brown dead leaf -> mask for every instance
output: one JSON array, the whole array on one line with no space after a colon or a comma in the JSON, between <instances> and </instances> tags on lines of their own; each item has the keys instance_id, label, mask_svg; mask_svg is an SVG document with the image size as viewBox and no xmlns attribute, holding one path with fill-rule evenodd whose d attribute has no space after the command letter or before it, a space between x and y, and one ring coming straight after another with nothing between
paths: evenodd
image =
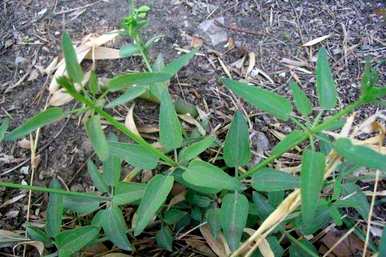
<instances>
[{"instance_id":1,"label":"brown dead leaf","mask_svg":"<svg viewBox=\"0 0 386 257\"><path fill-rule=\"evenodd\" d=\"M352 233L346 238L331 251L331 256L339 257L356 256L356 253L361 253L363 249L364 243L353 234ZM334 244L348 231L344 230L340 230L332 229L319 241L326 247L321 247L320 252L323 254L327 252L327 250L334 246ZM371 256L369 254L365 256Z\"/></svg>"},{"instance_id":2,"label":"brown dead leaf","mask_svg":"<svg viewBox=\"0 0 386 257\"><path fill-rule=\"evenodd\" d=\"M229 256L227 255L225 247L223 243L219 238L215 239L214 238L210 230L210 228L208 224L207 224L200 227L200 231L209 246L216 255L220 257L225 257Z\"/></svg>"},{"instance_id":3,"label":"brown dead leaf","mask_svg":"<svg viewBox=\"0 0 386 257\"><path fill-rule=\"evenodd\" d=\"M188 238L190 239L185 239L185 242L192 248L201 254L210 257L216 257L216 255L206 244L206 243L198 239L192 238Z\"/></svg>"}]
</instances>

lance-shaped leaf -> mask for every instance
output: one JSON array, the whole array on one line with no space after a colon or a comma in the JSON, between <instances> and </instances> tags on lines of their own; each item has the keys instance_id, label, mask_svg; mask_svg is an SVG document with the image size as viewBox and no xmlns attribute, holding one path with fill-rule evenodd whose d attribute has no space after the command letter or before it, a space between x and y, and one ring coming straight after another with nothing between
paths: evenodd
<instances>
[{"instance_id":1,"label":"lance-shaped leaf","mask_svg":"<svg viewBox=\"0 0 386 257\"><path fill-rule=\"evenodd\" d=\"M86 132L89 139L96 153L100 160L104 161L105 160L109 157L109 146L106 139L105 135L101 126L101 122L100 117L99 115L94 115L88 119L85 125L86 125Z\"/></svg>"},{"instance_id":2,"label":"lance-shaped leaf","mask_svg":"<svg viewBox=\"0 0 386 257\"><path fill-rule=\"evenodd\" d=\"M296 188L300 185L298 176L293 176L285 172L274 170L270 168L265 168L255 173L252 177L252 187L257 191L261 191L270 192L286 190Z\"/></svg>"},{"instance_id":3,"label":"lance-shaped leaf","mask_svg":"<svg viewBox=\"0 0 386 257\"><path fill-rule=\"evenodd\" d=\"M151 179L146 187L144 195L138 208L136 214L136 219L134 225L134 235L136 236L142 233L145 228L151 221L156 214L156 213L165 201L172 188L174 180L173 176L166 176L159 174Z\"/></svg>"},{"instance_id":4,"label":"lance-shaped leaf","mask_svg":"<svg viewBox=\"0 0 386 257\"><path fill-rule=\"evenodd\" d=\"M47 215L46 226L47 232L49 236L54 237L60 232L62 223L63 211L63 195L56 193L49 193L49 199L47 209ZM51 188L60 189L61 189L61 186L59 181L55 179L51 181L50 186Z\"/></svg>"},{"instance_id":5,"label":"lance-shaped leaf","mask_svg":"<svg viewBox=\"0 0 386 257\"><path fill-rule=\"evenodd\" d=\"M236 250L239 246L243 231L246 225L248 214L249 203L246 197L242 194L238 192L234 192L226 195L222 200L222 203L220 211L220 220L224 235L230 248L232 251Z\"/></svg>"},{"instance_id":6,"label":"lance-shaped leaf","mask_svg":"<svg viewBox=\"0 0 386 257\"><path fill-rule=\"evenodd\" d=\"M110 154L107 160L103 161L103 178L106 183L110 186L114 186L118 183L120 179L121 167L121 162L120 158L117 157L111 154ZM117 142L118 140L115 134L109 134L108 139L108 140L112 142Z\"/></svg>"},{"instance_id":7,"label":"lance-shaped leaf","mask_svg":"<svg viewBox=\"0 0 386 257\"><path fill-rule=\"evenodd\" d=\"M64 209L73 211L79 215L85 215L93 212L99 208L100 200L96 198L88 198L73 196L64 196Z\"/></svg>"},{"instance_id":8,"label":"lance-shaped leaf","mask_svg":"<svg viewBox=\"0 0 386 257\"><path fill-rule=\"evenodd\" d=\"M362 191L360 187L353 183L346 183L342 185L343 195L344 193L343 199L337 200L334 204L334 206L339 207L349 207L353 208L365 219L367 219L370 210L370 206L366 196Z\"/></svg>"},{"instance_id":9,"label":"lance-shaped leaf","mask_svg":"<svg viewBox=\"0 0 386 257\"><path fill-rule=\"evenodd\" d=\"M158 162L158 157L151 152L150 152L142 146L137 144L130 144L115 142L110 141L109 143L111 154L112 155L124 160L135 167L143 169L152 169L156 167Z\"/></svg>"},{"instance_id":10,"label":"lance-shaped leaf","mask_svg":"<svg viewBox=\"0 0 386 257\"><path fill-rule=\"evenodd\" d=\"M69 230L64 231L58 234L55 239L55 243L59 250L59 257L69 257L76 253L88 244L97 238L100 229L95 226L84 226L86 227L81 227Z\"/></svg>"},{"instance_id":11,"label":"lance-shaped leaf","mask_svg":"<svg viewBox=\"0 0 386 257\"><path fill-rule=\"evenodd\" d=\"M320 196L320 192L322 188L323 184L323 179L325 167L325 156L323 153L317 152L310 150L304 151L301 170L301 202L302 220L305 227L313 222L314 217L319 204Z\"/></svg>"},{"instance_id":12,"label":"lance-shaped leaf","mask_svg":"<svg viewBox=\"0 0 386 257\"><path fill-rule=\"evenodd\" d=\"M117 207L111 207L102 212L101 222L104 232L107 238L116 245L120 249L129 251L133 249L128 239L126 234L128 230L125 220L122 213L121 209Z\"/></svg>"},{"instance_id":13,"label":"lance-shaped leaf","mask_svg":"<svg viewBox=\"0 0 386 257\"><path fill-rule=\"evenodd\" d=\"M123 46L122 46L119 51L120 58L121 57L129 57L136 54L140 52L140 47L138 45L134 44L128 44Z\"/></svg>"},{"instance_id":14,"label":"lance-shaped leaf","mask_svg":"<svg viewBox=\"0 0 386 257\"><path fill-rule=\"evenodd\" d=\"M180 69L186 65L187 65L197 52L197 50L192 50L192 51L177 58L170 63L163 67L161 71L163 73L167 73L171 75L169 76L174 76Z\"/></svg>"},{"instance_id":15,"label":"lance-shaped leaf","mask_svg":"<svg viewBox=\"0 0 386 257\"><path fill-rule=\"evenodd\" d=\"M182 161L189 161L195 158L200 154L213 145L215 141L216 140L214 136L209 136L197 142L192 144L181 150L179 154L179 160Z\"/></svg>"},{"instance_id":16,"label":"lance-shaped leaf","mask_svg":"<svg viewBox=\"0 0 386 257\"><path fill-rule=\"evenodd\" d=\"M66 70L68 74L69 77L74 81L78 83L81 83L83 79L83 72L81 67L79 63L78 62L75 50L72 43L71 39L68 33L64 32L62 39L62 48L64 56L66 66Z\"/></svg>"},{"instance_id":17,"label":"lance-shaped leaf","mask_svg":"<svg viewBox=\"0 0 386 257\"><path fill-rule=\"evenodd\" d=\"M139 86L133 86L127 89L124 94L123 94L106 105L106 108L113 108L119 105L125 104L133 100L141 95L145 93L148 88L147 86L142 85Z\"/></svg>"},{"instance_id":18,"label":"lance-shaped leaf","mask_svg":"<svg viewBox=\"0 0 386 257\"><path fill-rule=\"evenodd\" d=\"M129 204L137 201L143 198L144 193L145 191L146 185L141 183L131 183L121 182L117 184L115 189L115 193L113 197L112 202L114 205L118 205Z\"/></svg>"},{"instance_id":19,"label":"lance-shaped leaf","mask_svg":"<svg viewBox=\"0 0 386 257\"><path fill-rule=\"evenodd\" d=\"M6 118L2 120L1 119L0 128L0 143L4 138L5 134L9 126L9 120L10 119Z\"/></svg>"},{"instance_id":20,"label":"lance-shaped leaf","mask_svg":"<svg viewBox=\"0 0 386 257\"><path fill-rule=\"evenodd\" d=\"M33 227L32 225L28 224L26 228L27 236L28 234L29 239L37 241L43 242L45 246L47 246L51 244L51 241L48 235L44 230L37 227Z\"/></svg>"},{"instance_id":21,"label":"lance-shaped leaf","mask_svg":"<svg viewBox=\"0 0 386 257\"><path fill-rule=\"evenodd\" d=\"M230 190L242 190L242 185L239 180L229 175L221 169L216 166L200 160L192 160L188 168L182 175L183 179L190 184L195 186L213 189L220 191L225 189Z\"/></svg>"},{"instance_id":22,"label":"lance-shaped leaf","mask_svg":"<svg viewBox=\"0 0 386 257\"><path fill-rule=\"evenodd\" d=\"M108 185L106 183L102 175L98 170L94 163L90 160L89 159L87 163L88 171L88 172L92 180L94 185L98 190L99 191L104 193L109 191Z\"/></svg>"},{"instance_id":23,"label":"lance-shaped leaf","mask_svg":"<svg viewBox=\"0 0 386 257\"><path fill-rule=\"evenodd\" d=\"M292 150L290 149L294 147L298 144L298 143L307 137L307 136L303 131L295 130L293 131L285 137L277 144L275 146L271 151L272 155L277 155L282 154L286 151Z\"/></svg>"},{"instance_id":24,"label":"lance-shaped leaf","mask_svg":"<svg viewBox=\"0 0 386 257\"><path fill-rule=\"evenodd\" d=\"M354 145L349 139L345 138L339 138L334 144L334 148L338 154L345 158L345 159L351 163L374 169L378 169L386 171L386 155L381 154L374 150L366 146Z\"/></svg>"},{"instance_id":25,"label":"lance-shaped leaf","mask_svg":"<svg viewBox=\"0 0 386 257\"><path fill-rule=\"evenodd\" d=\"M254 86L228 79L224 79L224 83L226 87L230 89L237 95L243 99L250 104L254 105L255 107L273 115L280 119L285 121L289 119L289 116L292 110L292 107L289 101L284 97L267 90Z\"/></svg>"},{"instance_id":26,"label":"lance-shaped leaf","mask_svg":"<svg viewBox=\"0 0 386 257\"><path fill-rule=\"evenodd\" d=\"M219 233L221 229L220 218L220 211L222 211L218 208L210 208L212 209L208 209L205 216L206 216L206 220L209 226L213 237L216 239L218 234Z\"/></svg>"},{"instance_id":27,"label":"lance-shaped leaf","mask_svg":"<svg viewBox=\"0 0 386 257\"><path fill-rule=\"evenodd\" d=\"M308 116L312 111L312 105L309 99L303 90L299 87L295 81L291 81L290 83L290 87L294 98L294 102L297 110L304 116Z\"/></svg>"},{"instance_id":28,"label":"lance-shaped leaf","mask_svg":"<svg viewBox=\"0 0 386 257\"><path fill-rule=\"evenodd\" d=\"M29 119L19 127L12 130L7 136L6 134L6 139L11 140L15 140L23 137L34 131L39 128L57 121L63 118L64 117L64 113L62 109L60 108L55 107L53 108L49 108L46 110L36 115Z\"/></svg>"},{"instance_id":29,"label":"lance-shaped leaf","mask_svg":"<svg viewBox=\"0 0 386 257\"><path fill-rule=\"evenodd\" d=\"M171 252L174 250L172 250L173 236L171 230L166 226L162 226L160 230L160 231L157 232L156 237L156 241L158 246Z\"/></svg>"},{"instance_id":30,"label":"lance-shaped leaf","mask_svg":"<svg viewBox=\"0 0 386 257\"><path fill-rule=\"evenodd\" d=\"M331 109L335 107L337 100L336 84L333 78L330 66L328 61L328 57L326 49L321 48L318 53L316 68L316 87L320 105L321 109Z\"/></svg>"},{"instance_id":31,"label":"lance-shaped leaf","mask_svg":"<svg viewBox=\"0 0 386 257\"><path fill-rule=\"evenodd\" d=\"M107 86L108 90L113 92L121 90L133 85L146 85L154 83L166 81L170 79L170 74L166 73L144 72L142 73L130 73L122 75L119 75L113 78L109 81Z\"/></svg>"},{"instance_id":32,"label":"lance-shaped leaf","mask_svg":"<svg viewBox=\"0 0 386 257\"><path fill-rule=\"evenodd\" d=\"M236 112L234 117L231 123L230 129L229 129L225 139L224 148L224 158L225 162L228 167L239 167L244 165L248 163L251 157L250 143L249 140L248 126L247 122L241 112Z\"/></svg>"},{"instance_id":33,"label":"lance-shaped leaf","mask_svg":"<svg viewBox=\"0 0 386 257\"><path fill-rule=\"evenodd\" d=\"M160 143L164 146L167 151L173 150L181 146L183 141L181 124L179 120L171 97L167 89L163 89L161 93L160 100L160 112L159 116L160 136Z\"/></svg>"}]
</instances>

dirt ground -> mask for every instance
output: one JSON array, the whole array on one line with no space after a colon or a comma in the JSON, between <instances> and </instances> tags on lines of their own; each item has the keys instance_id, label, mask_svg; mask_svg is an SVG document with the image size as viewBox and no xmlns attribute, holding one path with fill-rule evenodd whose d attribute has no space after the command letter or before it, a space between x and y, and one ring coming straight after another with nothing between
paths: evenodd
<instances>
[{"instance_id":1,"label":"dirt ground","mask_svg":"<svg viewBox=\"0 0 386 257\"><path fill-rule=\"evenodd\" d=\"M386 80L386 26L384 14L385 1L339 0L334 1L258 0L142 0L137 3L151 5L150 24L146 31L146 37L163 34L162 40L156 44L151 53L154 58L162 51L167 61L178 55L176 48L190 48L192 37L204 39L201 55L195 58L178 76L171 86L171 92L196 105L209 114L211 129L219 125L226 126L236 106L229 93L219 82L218 78L226 75L220 59L234 78L245 78L249 53L255 53L256 63L249 79L267 88L289 96L288 80L297 77L314 101L313 74L316 50L322 45L328 49L338 87L341 107L352 101L358 96L361 74L365 61L369 58L381 75L382 85ZM40 72L60 53L60 40L63 31L68 31L75 42L90 33L100 33L119 28L120 20L130 11L126 0L0 0L0 118L10 116L12 128L42 109L47 98L47 85L50 79ZM47 185L53 176L59 176L73 191L90 191L90 181L84 174L84 162L91 154L90 144L85 140L85 134L74 119L57 123L43 130L38 148L42 161L36 173L34 185ZM5 181L28 182L30 177L29 151L16 144L0 144L0 179ZM27 196L25 192L0 190L0 229L13 230L22 228L25 220ZM265 142L265 151L275 142L267 130L278 121L241 103L250 115L255 130L259 137L256 147L262 147L260 141ZM128 60L101 61L96 65L99 77L107 77L127 70L140 69L136 58ZM139 124L157 124L157 106L141 102L135 108L136 118ZM226 36L227 41L214 45L208 34L199 25L206 21L222 17L216 24L216 29ZM46 203L46 196L37 193L33 198L31 221L40 223ZM330 34L326 40L312 47L302 47L305 42ZM366 117L378 108L373 106L360 111L360 116ZM288 133L290 126L282 123L278 128L282 133ZM245 57L245 66L239 67L240 60ZM118 47L125 42L117 41L113 46ZM15 202L6 202L19 196Z\"/></svg>"}]
</instances>

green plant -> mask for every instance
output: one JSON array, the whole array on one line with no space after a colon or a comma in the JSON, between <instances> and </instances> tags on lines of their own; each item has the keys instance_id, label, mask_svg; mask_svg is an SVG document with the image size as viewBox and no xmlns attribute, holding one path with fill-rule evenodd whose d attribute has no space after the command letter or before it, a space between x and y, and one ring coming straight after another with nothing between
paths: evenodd
<instances>
[{"instance_id":1,"label":"green plant","mask_svg":"<svg viewBox=\"0 0 386 257\"><path fill-rule=\"evenodd\" d=\"M284 97L259 87L228 79L222 80L225 86L250 104L284 121L291 121L297 128L274 147L270 156L248 170L243 169L252 160L247 121L241 112L236 112L223 144L223 158L225 165L221 166L199 159L200 155L220 141L212 135L198 137L183 130L173 101L168 90L168 81L195 56L196 49L165 65L160 57L152 64L147 51L155 39L143 42L140 31L147 23L146 16L150 8L143 6L134 10L123 22L124 34L132 38L133 43L120 49L123 56L129 56L140 53L148 71L123 74L113 78L105 85L100 85L94 72L86 87L76 91L76 85L81 83L84 77L68 34L64 32L62 44L68 76L59 78L57 83L82 105L77 109L68 112L60 108L50 108L36 115L17 128L8 131L8 120L4 120L0 127L0 139L9 141L23 138L37 129L71 115L83 116L85 130L99 160L97 165L91 160L87 162L88 172L96 189L94 193L71 192L63 189L58 181L54 179L49 188L1 182L0 187L23 189L50 193L45 230L28 225L27 234L30 239L43 242L46 247L55 246L59 256L70 256L85 247L108 240L123 251L135 251L130 239L141 235L157 216L159 223L156 241L161 248L172 251L175 232L182 230L188 226L207 222L215 239L221 230L231 250L236 256L240 251L240 242L245 240L244 227L256 228L269 217L290 190L300 188L301 204L292 214L273 226L265 236L275 256L281 256L284 251L278 239L282 235L290 241L289 252L291 256L317 256L316 250L308 240L295 238L291 233L294 229L303 235L311 235L331 222L352 227L350 218L342 218L341 210L348 207L353 208L366 220L370 208L366 198L358 186L345 180L352 166L386 170L386 156L368 147L354 144L347 137L333 140L323 132L340 126L347 115L363 105L381 101L386 94L385 88L376 87L378 77L368 64L363 75L360 98L334 114L323 118L323 112L334 110L337 100L337 95L325 48L319 51L316 69L316 87L320 110L317 115L310 100L295 82L290 83L296 109L302 120L295 116L291 102ZM162 149L156 148L141 137L116 120L106 109L110 109L144 95L160 102L160 141ZM273 169L272 162L301 143L304 147L300 176ZM133 167L133 174L138 174L143 170L153 170L156 174L147 183L121 182L121 167L123 161ZM327 153L322 151L322 143L344 158L336 170L339 177L325 181L328 160ZM186 194L183 201L173 205L165 206L175 184L183 185ZM71 229L63 229L63 216L65 212L91 218L80 221ZM101 119L130 139L132 143L119 142L115 134L106 135L101 125ZM121 209L128 205L137 206L133 217L125 217ZM114 92L122 92L119 97L109 103L107 96ZM333 193L321 196L322 188L330 188ZM370 242L370 249L376 252L376 246ZM316 119L310 119L315 112Z\"/></svg>"}]
</instances>

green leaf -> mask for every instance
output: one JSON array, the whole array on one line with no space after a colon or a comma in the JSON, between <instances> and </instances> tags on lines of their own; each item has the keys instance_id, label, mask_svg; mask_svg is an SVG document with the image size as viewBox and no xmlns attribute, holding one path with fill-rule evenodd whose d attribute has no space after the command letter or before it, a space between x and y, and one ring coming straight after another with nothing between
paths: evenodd
<instances>
[{"instance_id":1,"label":"green leaf","mask_svg":"<svg viewBox=\"0 0 386 257\"><path fill-rule=\"evenodd\" d=\"M301 170L301 210L303 223L305 227L313 222L319 203L320 197L320 192L322 188L323 184L323 179L325 167L325 155L321 153L310 150L306 150L303 155L302 165Z\"/></svg>"},{"instance_id":2,"label":"green leaf","mask_svg":"<svg viewBox=\"0 0 386 257\"><path fill-rule=\"evenodd\" d=\"M321 199L319 204L315 212L315 216L313 218L312 222L304 224L301 219L297 220L298 222L298 226L301 232L305 235L310 235L319 231L327 226L331 223L330 210L327 200Z\"/></svg>"},{"instance_id":3,"label":"green leaf","mask_svg":"<svg viewBox=\"0 0 386 257\"><path fill-rule=\"evenodd\" d=\"M166 89L161 92L160 105L159 121L160 131L159 136L160 134L160 143L164 146L167 151L173 150L181 146L183 141L181 124L179 120L171 97L167 89Z\"/></svg>"},{"instance_id":4,"label":"green leaf","mask_svg":"<svg viewBox=\"0 0 386 257\"><path fill-rule=\"evenodd\" d=\"M130 87L126 90L124 94L123 94L106 105L106 108L113 108L119 105L125 104L135 99L145 93L148 88L149 87L141 85L139 86L134 86Z\"/></svg>"},{"instance_id":5,"label":"green leaf","mask_svg":"<svg viewBox=\"0 0 386 257\"><path fill-rule=\"evenodd\" d=\"M64 31L62 39L62 50L63 50L66 67L66 70L70 78L74 81L78 83L81 83L83 79L83 72L81 67L79 63L78 64L77 56L70 37L68 33Z\"/></svg>"},{"instance_id":6,"label":"green leaf","mask_svg":"<svg viewBox=\"0 0 386 257\"><path fill-rule=\"evenodd\" d=\"M381 239L379 245L379 256L377 257L386 257L386 227L384 227Z\"/></svg>"},{"instance_id":7,"label":"green leaf","mask_svg":"<svg viewBox=\"0 0 386 257\"><path fill-rule=\"evenodd\" d=\"M224 79L224 83L226 87L230 89L237 95L242 98L247 102L262 110L275 116L280 119L285 121L289 119L290 114L292 111L292 107L289 101L284 97L267 90L236 81L228 79Z\"/></svg>"},{"instance_id":8,"label":"green leaf","mask_svg":"<svg viewBox=\"0 0 386 257\"><path fill-rule=\"evenodd\" d=\"M166 81L170 79L170 74L166 73L158 73L145 72L141 73L130 73L122 75L119 75L111 79L108 83L107 87L109 91L113 92L121 90L133 85L148 85L153 83Z\"/></svg>"},{"instance_id":9,"label":"green leaf","mask_svg":"<svg viewBox=\"0 0 386 257\"><path fill-rule=\"evenodd\" d=\"M124 217L120 208L116 207L110 207L103 212L102 217L102 225L104 232L106 236L110 241L114 243L114 245L123 250L131 251L133 249L128 239L126 234L128 230Z\"/></svg>"},{"instance_id":10,"label":"green leaf","mask_svg":"<svg viewBox=\"0 0 386 257\"><path fill-rule=\"evenodd\" d=\"M299 87L295 81L291 81L290 83L290 87L294 98L294 102L297 109L303 116L308 116L312 111L312 105L309 99L303 90Z\"/></svg>"},{"instance_id":11,"label":"green leaf","mask_svg":"<svg viewBox=\"0 0 386 257\"><path fill-rule=\"evenodd\" d=\"M54 237L60 232L62 223L63 211L64 210L63 203L63 195L56 193L49 193L49 199L48 203L47 210L46 229L49 236ZM61 186L59 181L55 179L53 180L52 180L50 184L50 188L61 189Z\"/></svg>"},{"instance_id":12,"label":"green leaf","mask_svg":"<svg viewBox=\"0 0 386 257\"><path fill-rule=\"evenodd\" d=\"M332 109L336 106L337 96L335 81L334 81L331 70L328 60L327 49L321 48L318 53L318 57L316 67L316 87L319 101L321 109Z\"/></svg>"},{"instance_id":13,"label":"green leaf","mask_svg":"<svg viewBox=\"0 0 386 257\"><path fill-rule=\"evenodd\" d=\"M377 82L378 82L379 78L378 74L376 70L372 68L369 62L368 61L365 65L365 66L361 81L361 95L364 96L369 92L369 89L375 86L376 86Z\"/></svg>"},{"instance_id":14,"label":"green leaf","mask_svg":"<svg viewBox=\"0 0 386 257\"><path fill-rule=\"evenodd\" d=\"M26 228L26 231L28 236L31 240L43 242L45 246L50 245L51 243L51 241L47 233L43 230L39 228L35 227L31 226L33 225L28 224Z\"/></svg>"},{"instance_id":15,"label":"green leaf","mask_svg":"<svg viewBox=\"0 0 386 257\"><path fill-rule=\"evenodd\" d=\"M87 161L88 172L92 180L94 185L98 190L99 191L105 193L109 191L108 185L106 183L102 175L98 170L94 163L90 160Z\"/></svg>"},{"instance_id":16,"label":"green leaf","mask_svg":"<svg viewBox=\"0 0 386 257\"><path fill-rule=\"evenodd\" d=\"M109 142L111 155L115 156L138 168L145 169L152 169L156 167L158 162L158 157L153 154L146 149L142 146L137 144L130 144L115 142Z\"/></svg>"},{"instance_id":17,"label":"green leaf","mask_svg":"<svg viewBox=\"0 0 386 257\"><path fill-rule=\"evenodd\" d=\"M343 157L348 161L352 163L370 168L377 169L384 171L386 171L386 155L381 154L374 150L366 146L354 145L349 139L345 138L339 138L334 144L334 148L339 155Z\"/></svg>"},{"instance_id":18,"label":"green leaf","mask_svg":"<svg viewBox=\"0 0 386 257\"><path fill-rule=\"evenodd\" d=\"M299 177L291 175L285 172L274 170L270 168L265 168L255 173L252 177L252 187L257 191L261 191L270 192L286 190L300 187L299 186Z\"/></svg>"},{"instance_id":19,"label":"green leaf","mask_svg":"<svg viewBox=\"0 0 386 257\"><path fill-rule=\"evenodd\" d=\"M113 186L113 187L118 183L120 179L121 167L121 162L120 158L117 157L112 154L110 154L107 160L103 161L103 176L104 180L109 186ZM118 138L112 133L108 135L108 140L111 142L118 142Z\"/></svg>"},{"instance_id":20,"label":"green leaf","mask_svg":"<svg viewBox=\"0 0 386 257\"><path fill-rule=\"evenodd\" d=\"M210 228L212 235L216 240L217 236L221 229L220 218L220 211L222 211L218 208L210 208L212 209L208 209L206 213L206 219Z\"/></svg>"},{"instance_id":21,"label":"green leaf","mask_svg":"<svg viewBox=\"0 0 386 257\"><path fill-rule=\"evenodd\" d=\"M239 180L229 175L221 169L216 166L200 160L194 160L190 162L189 166L186 171L182 175L183 179L187 182L195 186L203 187L213 189L220 191L225 189L230 190L242 190L242 185Z\"/></svg>"},{"instance_id":22,"label":"green leaf","mask_svg":"<svg viewBox=\"0 0 386 257\"><path fill-rule=\"evenodd\" d=\"M173 176L166 176L159 174L151 179L148 183L146 187L144 195L138 208L136 214L136 219L134 225L134 235L137 236L142 233L146 226L150 223L152 219L156 214L156 213L165 201L172 188L174 180Z\"/></svg>"},{"instance_id":23,"label":"green leaf","mask_svg":"<svg viewBox=\"0 0 386 257\"><path fill-rule=\"evenodd\" d=\"M96 153L100 160L104 161L105 160L109 157L109 146L106 139L105 135L101 126L100 116L98 115L94 115L89 118L86 123L86 132L89 139Z\"/></svg>"},{"instance_id":24,"label":"green leaf","mask_svg":"<svg viewBox=\"0 0 386 257\"><path fill-rule=\"evenodd\" d=\"M86 226L68 230L64 231L58 234L55 239L55 243L59 250L59 257L68 257L72 256L72 254L76 253L88 244L97 238L100 228L93 226Z\"/></svg>"},{"instance_id":25,"label":"green leaf","mask_svg":"<svg viewBox=\"0 0 386 257\"><path fill-rule=\"evenodd\" d=\"M171 230L166 226L162 226L160 230L160 231L157 232L156 237L156 241L158 246L171 252L173 251L172 246L173 240L173 236Z\"/></svg>"},{"instance_id":26,"label":"green leaf","mask_svg":"<svg viewBox=\"0 0 386 257\"><path fill-rule=\"evenodd\" d=\"M115 194L113 197L112 201L113 205L119 206L118 205L130 204L139 200L143 197L145 190L146 184L136 183L131 183L121 182L116 185Z\"/></svg>"},{"instance_id":27,"label":"green leaf","mask_svg":"<svg viewBox=\"0 0 386 257\"><path fill-rule=\"evenodd\" d=\"M239 167L244 165L248 163L251 157L251 154L249 138L248 125L242 113L238 111L235 115L232 121L224 142L224 158L225 162L228 167Z\"/></svg>"},{"instance_id":28,"label":"green leaf","mask_svg":"<svg viewBox=\"0 0 386 257\"><path fill-rule=\"evenodd\" d=\"M190 161L198 156L208 148L212 146L214 143L216 139L214 136L208 136L198 142L192 144L181 150L179 154L179 160L182 162Z\"/></svg>"},{"instance_id":29,"label":"green leaf","mask_svg":"<svg viewBox=\"0 0 386 257\"><path fill-rule=\"evenodd\" d=\"M278 155L282 154L286 151L288 151L292 148L296 146L299 141L306 137L306 135L303 131L295 130L294 130L284 138L277 144L274 146L271 152L272 155Z\"/></svg>"},{"instance_id":30,"label":"green leaf","mask_svg":"<svg viewBox=\"0 0 386 257\"><path fill-rule=\"evenodd\" d=\"M133 44L128 44L121 47L119 53L120 57L124 58L125 57L129 57L139 53L140 51L140 47L137 46L139 45Z\"/></svg>"},{"instance_id":31,"label":"green leaf","mask_svg":"<svg viewBox=\"0 0 386 257\"><path fill-rule=\"evenodd\" d=\"M6 137L9 140L16 140L25 136L29 134L39 128L57 121L63 118L64 117L64 113L62 109L60 108L55 107L53 108L49 108L46 110L36 115L29 119L19 127L11 131Z\"/></svg>"},{"instance_id":32,"label":"green leaf","mask_svg":"<svg viewBox=\"0 0 386 257\"><path fill-rule=\"evenodd\" d=\"M334 204L334 206L339 207L350 207L355 209L362 217L363 218L367 220L370 209L370 206L367 199L366 195L362 192L361 188L353 183L347 183L342 185L342 189L344 194L344 196L342 200L337 200Z\"/></svg>"},{"instance_id":33,"label":"green leaf","mask_svg":"<svg viewBox=\"0 0 386 257\"><path fill-rule=\"evenodd\" d=\"M297 240L291 236L292 237L288 237L291 239L291 245L289 249L290 255L290 257L319 257L319 255L317 250L309 241L302 239L304 240Z\"/></svg>"},{"instance_id":34,"label":"green leaf","mask_svg":"<svg viewBox=\"0 0 386 257\"><path fill-rule=\"evenodd\" d=\"M86 198L74 196L66 196L68 195L64 196L64 209L73 211L79 215L85 215L89 214L93 212L99 208L100 200L95 198Z\"/></svg>"},{"instance_id":35,"label":"green leaf","mask_svg":"<svg viewBox=\"0 0 386 257\"><path fill-rule=\"evenodd\" d=\"M243 231L246 225L248 214L249 203L246 197L238 192L230 193L223 197L220 212L220 220L224 235L231 250L231 251L235 251L239 246Z\"/></svg>"},{"instance_id":36,"label":"green leaf","mask_svg":"<svg viewBox=\"0 0 386 257\"><path fill-rule=\"evenodd\" d=\"M9 126L9 120L8 118L4 118L1 122L0 129L0 143L4 138L5 134Z\"/></svg>"},{"instance_id":37,"label":"green leaf","mask_svg":"<svg viewBox=\"0 0 386 257\"><path fill-rule=\"evenodd\" d=\"M180 210L175 208L172 208L168 210L164 213L163 221L167 224L170 225L174 225L180 221L185 215L187 215L189 214L185 211Z\"/></svg>"},{"instance_id":38,"label":"green leaf","mask_svg":"<svg viewBox=\"0 0 386 257\"><path fill-rule=\"evenodd\" d=\"M265 220L275 209L263 195L257 192L253 192L252 199L253 197L253 202L254 202L257 208L256 210L257 212L257 216L258 216L260 220Z\"/></svg>"},{"instance_id":39,"label":"green leaf","mask_svg":"<svg viewBox=\"0 0 386 257\"><path fill-rule=\"evenodd\" d=\"M198 51L194 49L194 50L177 58L170 63L165 66L161 71L163 73L167 73L171 75L169 76L174 76L178 71L186 65L187 65L197 52Z\"/></svg>"},{"instance_id":40,"label":"green leaf","mask_svg":"<svg viewBox=\"0 0 386 257\"><path fill-rule=\"evenodd\" d=\"M98 79L96 74L94 70L93 72L92 70L90 78L88 82L88 84L87 84L91 94L94 96L98 93L99 89Z\"/></svg>"}]
</instances>

